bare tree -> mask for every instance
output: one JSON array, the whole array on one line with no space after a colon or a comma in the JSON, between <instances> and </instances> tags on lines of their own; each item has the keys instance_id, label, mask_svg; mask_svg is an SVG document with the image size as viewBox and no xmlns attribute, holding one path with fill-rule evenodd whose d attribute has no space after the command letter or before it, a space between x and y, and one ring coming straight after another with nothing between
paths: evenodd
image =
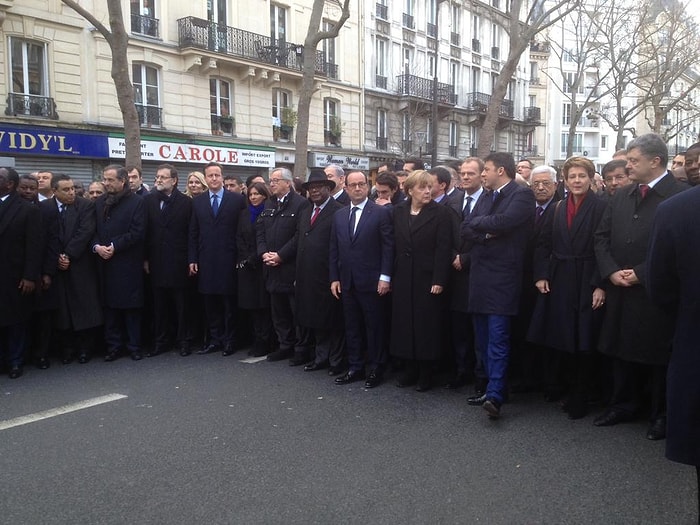
<instances>
[{"instance_id":1,"label":"bare tree","mask_svg":"<svg viewBox=\"0 0 700 525\"><path fill-rule=\"evenodd\" d=\"M501 108L510 83L517 69L521 56L538 33L558 22L562 18L580 7L581 0L560 0L550 3L548 8L543 0L534 0L528 9L524 0L512 0L507 15L507 26L506 31L509 36L509 51L506 59L494 85L483 124L480 131L477 151L477 155L483 158L489 153L495 134ZM525 10L527 14L521 22L521 15Z\"/></svg>"},{"instance_id":2,"label":"bare tree","mask_svg":"<svg viewBox=\"0 0 700 525\"><path fill-rule=\"evenodd\" d=\"M310 105L314 92L314 83L316 68L316 51L319 43L323 40L337 37L341 28L350 17L349 4L350 0L343 0L340 17L327 31L319 31L321 21L326 0L314 0L306 37L304 42L302 60L302 82L297 110L297 125L295 137L295 156L294 177L300 177L303 181L306 177Z\"/></svg>"},{"instance_id":3,"label":"bare tree","mask_svg":"<svg viewBox=\"0 0 700 525\"><path fill-rule=\"evenodd\" d=\"M122 113L125 138L125 165L141 166L140 127L140 120L135 106L134 93L129 74L129 62L127 57L128 37L124 24L122 8L120 0L107 0L110 30L106 27L90 12L73 0L60 0L66 5L75 11L95 27L102 35L110 47L112 54L112 61L111 74L115 87L119 106Z\"/></svg>"}]
</instances>

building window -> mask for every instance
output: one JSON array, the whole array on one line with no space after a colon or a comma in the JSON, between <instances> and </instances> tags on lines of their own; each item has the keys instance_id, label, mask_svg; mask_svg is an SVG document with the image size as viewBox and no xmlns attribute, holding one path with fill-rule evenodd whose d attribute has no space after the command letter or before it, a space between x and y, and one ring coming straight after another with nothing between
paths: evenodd
<instances>
[{"instance_id":1,"label":"building window","mask_svg":"<svg viewBox=\"0 0 700 525\"><path fill-rule=\"evenodd\" d=\"M33 116L51 118L59 118L56 113L54 100L50 97L49 89L46 44L24 40L16 38L10 38L10 67L11 83L6 114L18 116Z\"/></svg>"},{"instance_id":2,"label":"building window","mask_svg":"<svg viewBox=\"0 0 700 525\"><path fill-rule=\"evenodd\" d=\"M409 153L412 151L411 130L411 120L410 116L408 112L403 112L401 115L401 122L402 144L402 151L405 153Z\"/></svg>"},{"instance_id":3,"label":"building window","mask_svg":"<svg viewBox=\"0 0 700 525\"><path fill-rule=\"evenodd\" d=\"M562 106L562 125L566 125L566 126L570 125L571 121L571 107L572 107L570 103L564 103Z\"/></svg>"},{"instance_id":4,"label":"building window","mask_svg":"<svg viewBox=\"0 0 700 525\"><path fill-rule=\"evenodd\" d=\"M607 150L608 148L608 136L606 135L602 135L601 138L601 150Z\"/></svg>"},{"instance_id":5,"label":"building window","mask_svg":"<svg viewBox=\"0 0 700 525\"><path fill-rule=\"evenodd\" d=\"M573 94L575 92L578 94L584 94L584 89L583 82L580 82L576 89L576 82L579 80L576 73L570 72L564 74L564 78L563 93Z\"/></svg>"},{"instance_id":6,"label":"building window","mask_svg":"<svg viewBox=\"0 0 700 525\"><path fill-rule=\"evenodd\" d=\"M336 38L329 38L322 40L322 52L324 64L323 71L331 78L337 79L338 77L336 62ZM330 31L334 23L324 20L322 27L323 31Z\"/></svg>"},{"instance_id":7,"label":"building window","mask_svg":"<svg viewBox=\"0 0 700 525\"><path fill-rule=\"evenodd\" d=\"M217 135L233 135L235 127L235 121L233 117L233 100L231 84L227 81L216 78L210 78L210 102L211 124L212 134Z\"/></svg>"},{"instance_id":8,"label":"building window","mask_svg":"<svg viewBox=\"0 0 700 525\"><path fill-rule=\"evenodd\" d=\"M376 55L375 83L376 87L383 89L387 89L387 48L387 41L383 39L377 38L376 41L376 50L375 57Z\"/></svg>"},{"instance_id":9,"label":"building window","mask_svg":"<svg viewBox=\"0 0 700 525\"><path fill-rule=\"evenodd\" d=\"M324 141L326 145L341 146L342 125L339 115L339 103L335 100L328 98L324 99Z\"/></svg>"},{"instance_id":10,"label":"building window","mask_svg":"<svg viewBox=\"0 0 700 525\"><path fill-rule=\"evenodd\" d=\"M583 151L583 134L576 133L574 137L573 147L572 154L576 154L580 155ZM562 154L566 154L567 152L568 133L561 133L561 147L560 149Z\"/></svg>"},{"instance_id":11,"label":"building window","mask_svg":"<svg viewBox=\"0 0 700 525\"><path fill-rule=\"evenodd\" d=\"M449 156L455 158L458 156L459 125L458 121L450 121L449 126Z\"/></svg>"},{"instance_id":12,"label":"building window","mask_svg":"<svg viewBox=\"0 0 700 525\"><path fill-rule=\"evenodd\" d=\"M131 32L155 37L159 37L159 33L158 20L155 16L155 0L131 0L130 4L131 26Z\"/></svg>"},{"instance_id":13,"label":"building window","mask_svg":"<svg viewBox=\"0 0 700 525\"><path fill-rule=\"evenodd\" d=\"M273 131L273 139L276 140L288 141L292 140L293 132L296 121L297 114L291 106L291 97L289 92L277 89L272 90L272 109Z\"/></svg>"},{"instance_id":14,"label":"building window","mask_svg":"<svg viewBox=\"0 0 700 525\"><path fill-rule=\"evenodd\" d=\"M379 109L377 112L377 149L385 151L388 149L387 138L388 127L387 124L387 112L383 109Z\"/></svg>"},{"instance_id":15,"label":"building window","mask_svg":"<svg viewBox=\"0 0 700 525\"><path fill-rule=\"evenodd\" d=\"M143 64L133 64L132 69L134 94L137 111L139 115L141 125L149 127L158 127L162 126L162 109L160 106L159 83L159 71L154 67Z\"/></svg>"},{"instance_id":16,"label":"building window","mask_svg":"<svg viewBox=\"0 0 700 525\"><path fill-rule=\"evenodd\" d=\"M270 4L270 35L273 40L276 41L277 45L283 45L287 40L287 32L286 28L287 24L287 12L286 8L275 4Z\"/></svg>"}]
</instances>

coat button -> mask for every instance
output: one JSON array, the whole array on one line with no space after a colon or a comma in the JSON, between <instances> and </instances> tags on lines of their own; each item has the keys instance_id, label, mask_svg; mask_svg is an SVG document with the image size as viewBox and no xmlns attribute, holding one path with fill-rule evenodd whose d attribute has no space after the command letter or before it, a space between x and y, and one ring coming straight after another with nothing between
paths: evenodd
<instances>
[{"instance_id":1,"label":"coat button","mask_svg":"<svg viewBox=\"0 0 700 525\"><path fill-rule=\"evenodd\" d=\"M638 214L634 214L633 217L634 219L638 219L639 218Z\"/></svg>"}]
</instances>

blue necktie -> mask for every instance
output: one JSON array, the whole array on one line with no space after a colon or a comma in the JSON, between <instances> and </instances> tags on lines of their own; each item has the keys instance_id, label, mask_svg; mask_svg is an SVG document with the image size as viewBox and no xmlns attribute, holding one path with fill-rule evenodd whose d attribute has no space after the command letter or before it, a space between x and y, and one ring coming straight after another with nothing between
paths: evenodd
<instances>
[{"instance_id":1,"label":"blue necktie","mask_svg":"<svg viewBox=\"0 0 700 525\"><path fill-rule=\"evenodd\" d=\"M498 190L494 190L492 197L494 204L497 199L499 194L499 191Z\"/></svg>"},{"instance_id":2,"label":"blue necktie","mask_svg":"<svg viewBox=\"0 0 700 525\"><path fill-rule=\"evenodd\" d=\"M218 198L218 194L213 194L212 197L212 209L214 216L217 216L219 208Z\"/></svg>"}]
</instances>

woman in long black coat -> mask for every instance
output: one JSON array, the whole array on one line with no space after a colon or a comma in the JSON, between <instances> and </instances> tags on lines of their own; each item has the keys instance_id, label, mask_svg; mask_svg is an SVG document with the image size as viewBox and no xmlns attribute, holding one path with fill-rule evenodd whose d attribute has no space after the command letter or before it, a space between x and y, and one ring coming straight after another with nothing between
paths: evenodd
<instances>
[{"instance_id":1,"label":"woman in long black coat","mask_svg":"<svg viewBox=\"0 0 700 525\"><path fill-rule=\"evenodd\" d=\"M238 284L238 304L239 308L250 311L253 323L254 341L253 347L249 353L253 356L260 357L268 354L271 350L272 325L271 323L269 295L265 288L262 261L257 254L256 235L256 226L260 215L270 194L264 183L258 182L252 184L247 191L248 205L241 213L238 223L236 238L236 242L238 253L237 272Z\"/></svg>"},{"instance_id":2,"label":"woman in long black coat","mask_svg":"<svg viewBox=\"0 0 700 525\"><path fill-rule=\"evenodd\" d=\"M596 348L605 300L603 281L598 271L594 251L594 234L605 209L605 202L598 198L592 188L595 166L585 157L571 157L563 166L564 179L569 189L568 198L556 204L551 229L544 229L540 234L535 251L534 262L535 285L540 292L529 331L529 340L554 350L545 361L545 383L554 384L553 378L561 372L568 372L568 399L564 406L571 419L581 418L587 414L587 395L592 375L592 357ZM556 355L562 351L566 355Z\"/></svg>"},{"instance_id":3,"label":"woman in long black coat","mask_svg":"<svg viewBox=\"0 0 700 525\"><path fill-rule=\"evenodd\" d=\"M427 172L420 170L412 173L403 184L409 198L394 209L393 218L395 237L395 260L392 278L392 310L391 355L407 360L406 371L397 383L401 388L418 382L417 391L424 391L430 389L431 371L434 363L440 356L444 341L442 332L448 304L444 288L449 279L452 237L451 210L431 200L431 177Z\"/></svg>"}]
</instances>

